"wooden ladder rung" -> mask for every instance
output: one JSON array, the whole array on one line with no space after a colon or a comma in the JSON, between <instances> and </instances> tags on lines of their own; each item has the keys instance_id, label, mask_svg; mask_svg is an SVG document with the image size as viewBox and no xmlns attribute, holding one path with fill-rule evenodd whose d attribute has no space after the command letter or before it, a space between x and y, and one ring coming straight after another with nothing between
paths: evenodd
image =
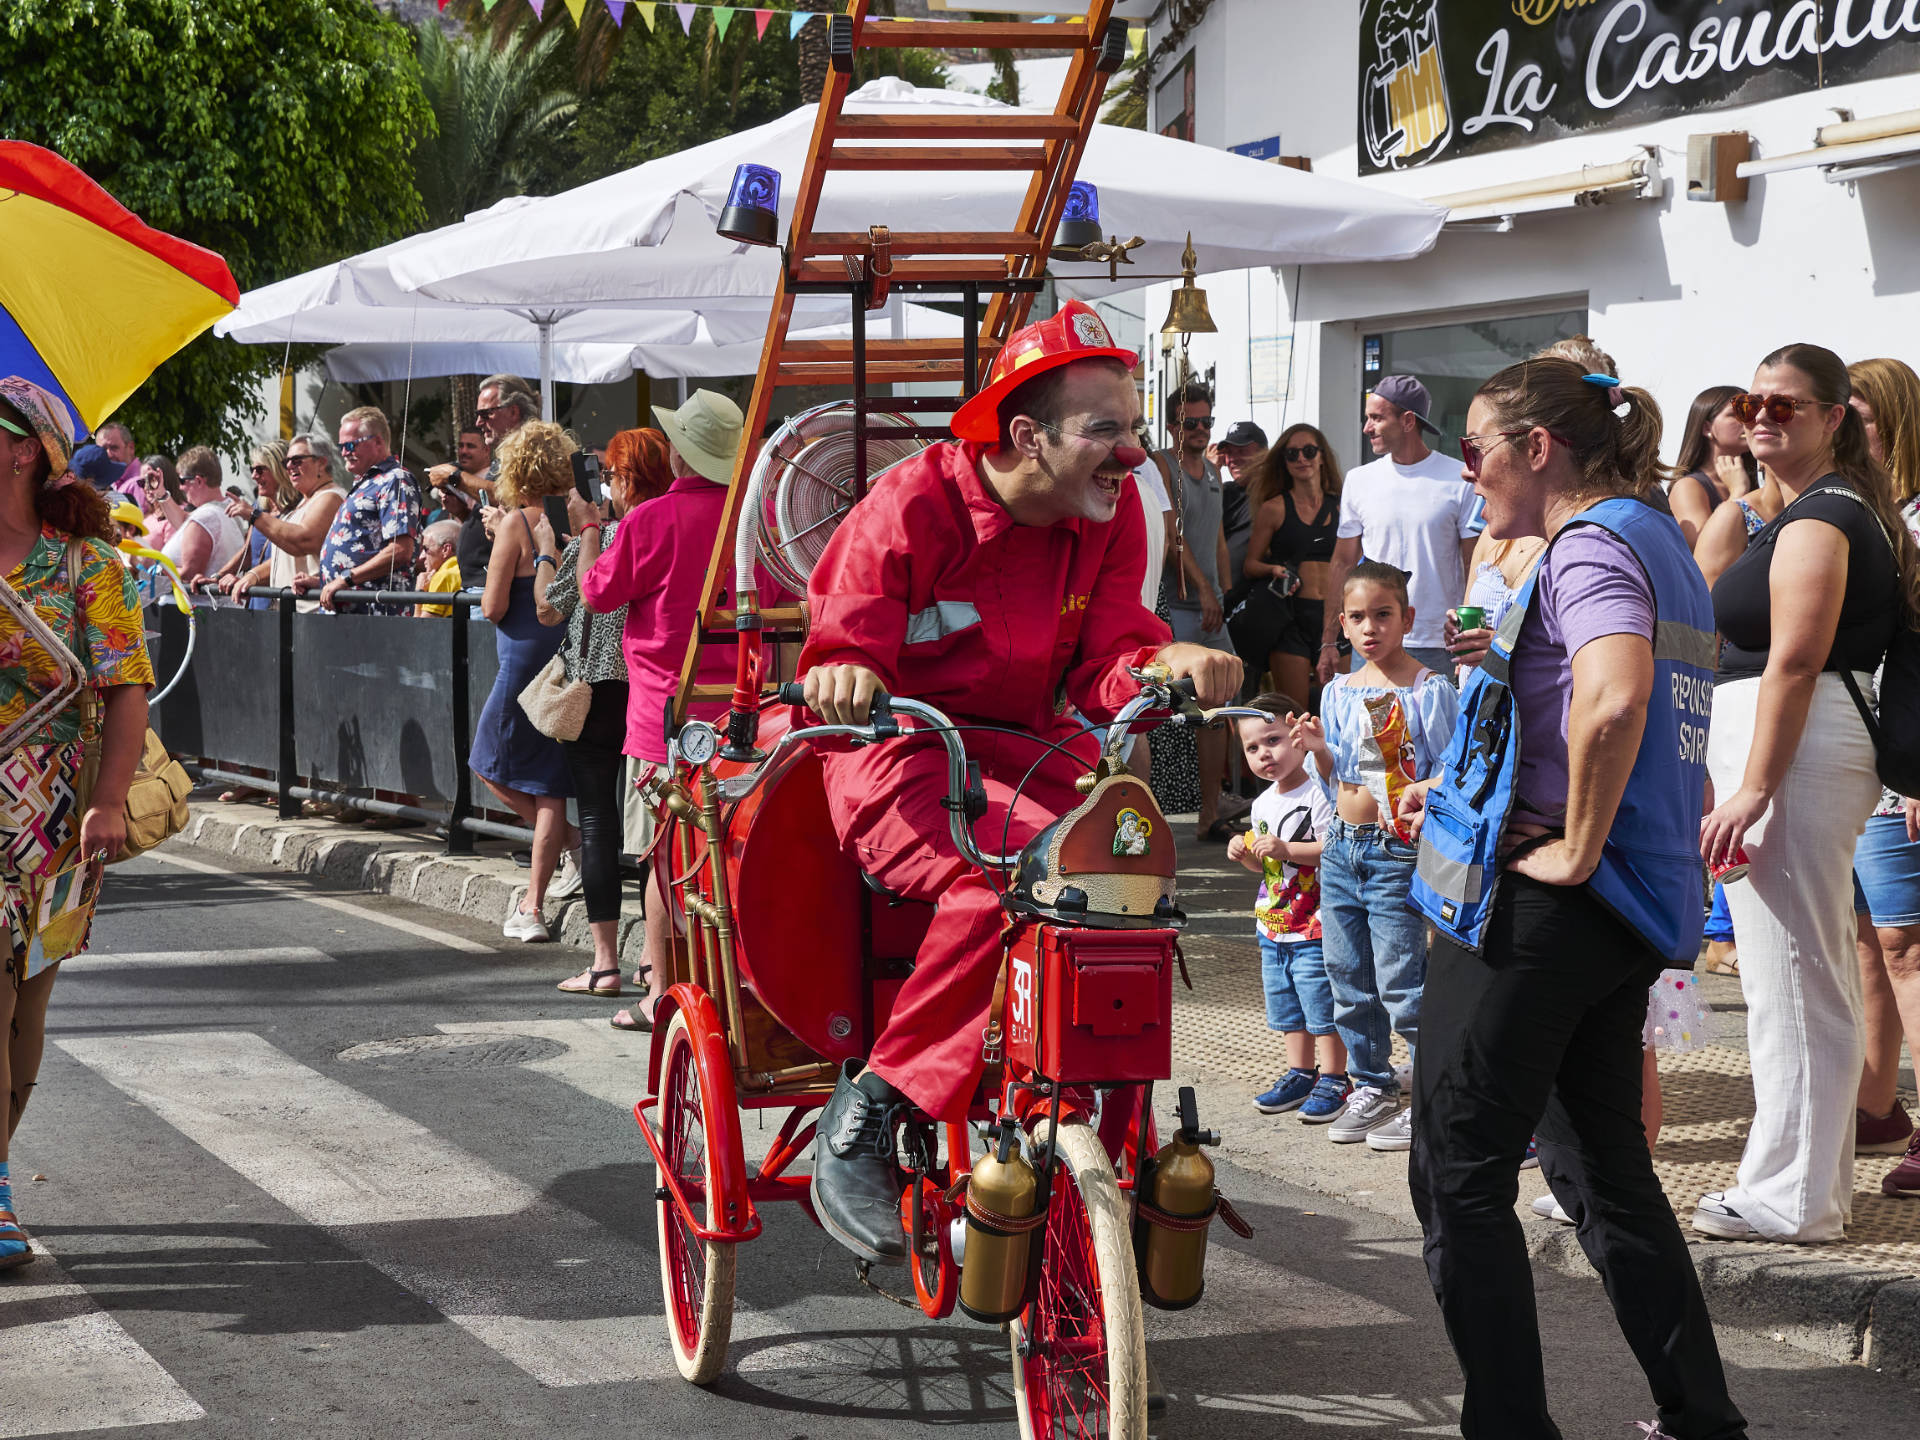
<instances>
[{"instance_id":1,"label":"wooden ladder rung","mask_svg":"<svg viewBox=\"0 0 1920 1440\"><path fill-rule=\"evenodd\" d=\"M952 359L883 363L868 362L865 368L867 383L914 383L962 379L964 360ZM782 363L774 382L783 387L804 385L827 386L849 386L855 383L854 367L849 363ZM875 402L884 407L884 400Z\"/></svg>"},{"instance_id":2,"label":"wooden ladder rung","mask_svg":"<svg viewBox=\"0 0 1920 1440\"><path fill-rule=\"evenodd\" d=\"M951 283L956 289L968 283L995 284L1007 278L1008 270L1005 258L997 259L936 261L902 260L894 263L890 278L895 282L920 281ZM800 261L789 274L797 285L820 284L844 288L850 282L845 264L832 261Z\"/></svg>"},{"instance_id":3,"label":"wooden ladder rung","mask_svg":"<svg viewBox=\"0 0 1920 1440\"><path fill-rule=\"evenodd\" d=\"M870 333L866 341L865 356L868 362L898 362L965 358L965 344L962 337L891 339L880 333ZM814 362L831 361L851 362L854 352L851 340L789 340L781 346L782 361ZM989 356L998 349L997 345L982 343L979 353Z\"/></svg>"},{"instance_id":4,"label":"wooden ladder rung","mask_svg":"<svg viewBox=\"0 0 1920 1440\"><path fill-rule=\"evenodd\" d=\"M1078 134L1079 122L1076 117L1047 114L964 113L960 114L917 115L902 113L843 115L835 121L836 137L869 140L981 138L1043 140L1070 138Z\"/></svg>"},{"instance_id":5,"label":"wooden ladder rung","mask_svg":"<svg viewBox=\"0 0 1920 1440\"><path fill-rule=\"evenodd\" d=\"M730 701L733 694L733 687L731 683L705 683L695 682L688 691L688 699L693 702Z\"/></svg>"},{"instance_id":6,"label":"wooden ladder rung","mask_svg":"<svg viewBox=\"0 0 1920 1440\"><path fill-rule=\"evenodd\" d=\"M870 145L850 146L835 145L825 159L827 169L845 171L904 170L1038 170L1048 165L1048 152L1044 146L921 146L899 147Z\"/></svg>"},{"instance_id":7,"label":"wooden ladder rung","mask_svg":"<svg viewBox=\"0 0 1920 1440\"><path fill-rule=\"evenodd\" d=\"M758 613L765 624L770 625L793 623L801 623L805 618L799 605L763 607ZM732 628L737 612L731 609L715 609L708 623L711 628Z\"/></svg>"},{"instance_id":8,"label":"wooden ladder rung","mask_svg":"<svg viewBox=\"0 0 1920 1440\"><path fill-rule=\"evenodd\" d=\"M1012 254L1039 254L1045 247L1039 238L1024 232L894 232L888 238L894 256L919 255L961 255L984 256ZM864 232L816 232L794 247L793 254L804 258L827 255L864 254L873 247L872 237Z\"/></svg>"},{"instance_id":9,"label":"wooden ladder rung","mask_svg":"<svg viewBox=\"0 0 1920 1440\"><path fill-rule=\"evenodd\" d=\"M856 33L858 48L893 48L1028 49L1054 51L1085 48L1088 44L1084 23L1053 24L964 21L932 21L868 18Z\"/></svg>"}]
</instances>

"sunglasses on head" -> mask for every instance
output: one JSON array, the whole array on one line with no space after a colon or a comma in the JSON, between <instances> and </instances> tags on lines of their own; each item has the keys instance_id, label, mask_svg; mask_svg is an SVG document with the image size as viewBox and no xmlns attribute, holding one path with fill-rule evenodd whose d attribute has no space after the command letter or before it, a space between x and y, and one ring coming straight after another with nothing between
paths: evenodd
<instances>
[{"instance_id":1,"label":"sunglasses on head","mask_svg":"<svg viewBox=\"0 0 1920 1440\"><path fill-rule=\"evenodd\" d=\"M1316 444L1309 443L1299 446L1288 446L1283 449L1283 456L1286 461L1291 462L1303 458L1309 460L1317 459L1321 453L1321 448Z\"/></svg>"},{"instance_id":2,"label":"sunglasses on head","mask_svg":"<svg viewBox=\"0 0 1920 1440\"><path fill-rule=\"evenodd\" d=\"M1733 397L1728 403L1733 414L1745 425L1755 424L1763 414L1775 424L1784 425L1790 423L1801 407L1820 406L1822 402L1798 399L1780 394L1764 396L1753 393L1743 393Z\"/></svg>"},{"instance_id":3,"label":"sunglasses on head","mask_svg":"<svg viewBox=\"0 0 1920 1440\"><path fill-rule=\"evenodd\" d=\"M1211 429L1213 422L1213 417L1195 417L1193 418L1182 418L1180 425L1183 430Z\"/></svg>"}]
</instances>

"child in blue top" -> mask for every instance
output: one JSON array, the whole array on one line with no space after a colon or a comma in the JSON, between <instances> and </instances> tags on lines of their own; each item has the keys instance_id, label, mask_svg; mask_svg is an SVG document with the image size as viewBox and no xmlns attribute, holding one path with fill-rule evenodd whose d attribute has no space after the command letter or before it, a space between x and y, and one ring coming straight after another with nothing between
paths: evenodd
<instances>
[{"instance_id":1,"label":"child in blue top","mask_svg":"<svg viewBox=\"0 0 1920 1440\"><path fill-rule=\"evenodd\" d=\"M1410 1117L1400 1109L1400 1088L1389 1054L1394 1030L1415 1047L1427 956L1425 922L1406 904L1417 854L1395 817L1405 787L1436 774L1458 718L1458 696L1450 681L1426 669L1403 649L1414 620L1404 573L1382 563L1362 561L1345 578L1341 623L1364 667L1331 683L1322 694L1322 717L1292 716L1294 741L1313 757L1320 782L1328 787L1336 813L1324 840L1320 873L1325 965L1335 1002L1335 1024L1348 1050L1353 1092L1328 1134L1337 1143L1367 1142L1374 1150L1410 1149Z\"/></svg>"}]
</instances>

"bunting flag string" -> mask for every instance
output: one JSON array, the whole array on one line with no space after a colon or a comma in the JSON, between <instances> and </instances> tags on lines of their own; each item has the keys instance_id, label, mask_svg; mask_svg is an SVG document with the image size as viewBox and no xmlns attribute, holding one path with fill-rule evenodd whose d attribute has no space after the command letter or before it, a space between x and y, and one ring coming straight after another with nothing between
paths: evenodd
<instances>
[{"instance_id":1,"label":"bunting flag string","mask_svg":"<svg viewBox=\"0 0 1920 1440\"><path fill-rule=\"evenodd\" d=\"M703 10L709 11L717 36L724 39L737 16L745 9L752 9L756 40L764 39L777 11L760 7L687 3L683 0L670 0L684 33L690 36L696 13ZM664 0L601 0L617 28L622 27L628 8L636 9L650 32L657 27L657 8ZM814 11L788 11L788 38L795 37L823 13ZM1148 32L1145 27L1133 26L1129 28L1129 48L1137 58L1147 48ZM577 29L583 23L584 13L593 0L562 0ZM536 17L543 19L545 6L552 0L526 0ZM490 15L504 0L481 0L484 10ZM1036 18L1036 23L1057 23L1059 16L1045 16ZM438 7L444 10L451 0L437 0Z\"/></svg>"}]
</instances>

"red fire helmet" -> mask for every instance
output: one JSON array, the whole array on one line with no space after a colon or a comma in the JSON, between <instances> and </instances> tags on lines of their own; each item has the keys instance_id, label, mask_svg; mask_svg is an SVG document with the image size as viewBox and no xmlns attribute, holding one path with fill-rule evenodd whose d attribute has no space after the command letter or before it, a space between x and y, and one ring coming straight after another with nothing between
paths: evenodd
<instances>
[{"instance_id":1,"label":"red fire helmet","mask_svg":"<svg viewBox=\"0 0 1920 1440\"><path fill-rule=\"evenodd\" d=\"M993 360L986 385L955 413L951 427L957 438L992 444L999 436L999 405L1013 389L1042 373L1076 361L1091 358L1112 358L1132 370L1139 360L1136 352L1116 346L1106 325L1093 308L1080 300L1070 300L1053 316L1015 332Z\"/></svg>"}]
</instances>

